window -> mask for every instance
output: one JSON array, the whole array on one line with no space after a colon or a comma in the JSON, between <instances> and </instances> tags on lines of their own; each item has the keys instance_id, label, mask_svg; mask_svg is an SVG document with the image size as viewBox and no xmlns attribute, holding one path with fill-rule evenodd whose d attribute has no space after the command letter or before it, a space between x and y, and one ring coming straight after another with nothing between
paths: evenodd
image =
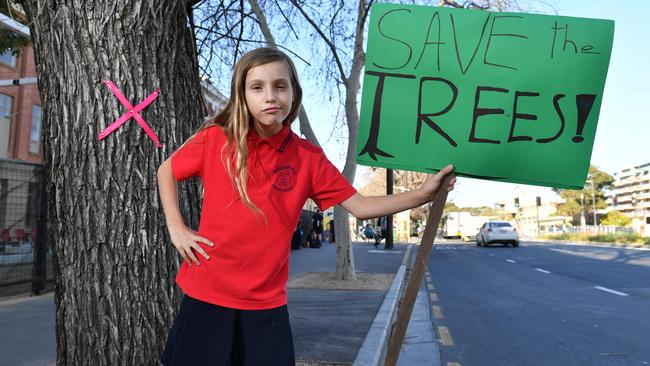
<instances>
[{"instance_id":1,"label":"window","mask_svg":"<svg viewBox=\"0 0 650 366\"><path fill-rule=\"evenodd\" d=\"M11 113L12 97L0 93L0 118L10 118Z\"/></svg>"},{"instance_id":2,"label":"window","mask_svg":"<svg viewBox=\"0 0 650 366\"><path fill-rule=\"evenodd\" d=\"M2 63L11 67L15 68L16 66L16 56L12 54L13 50L8 50L3 53L0 54L0 63Z\"/></svg>"},{"instance_id":3,"label":"window","mask_svg":"<svg viewBox=\"0 0 650 366\"><path fill-rule=\"evenodd\" d=\"M32 111L32 123L30 137L30 145L29 149L30 153L38 154L40 153L41 139L41 106L34 105Z\"/></svg>"},{"instance_id":4,"label":"window","mask_svg":"<svg viewBox=\"0 0 650 366\"><path fill-rule=\"evenodd\" d=\"M5 95L0 93L0 158L5 158L8 156L9 144L9 137L11 124L12 106L12 97Z\"/></svg>"},{"instance_id":5,"label":"window","mask_svg":"<svg viewBox=\"0 0 650 366\"><path fill-rule=\"evenodd\" d=\"M504 222L492 222L490 225L490 227L511 227L510 223Z\"/></svg>"}]
</instances>

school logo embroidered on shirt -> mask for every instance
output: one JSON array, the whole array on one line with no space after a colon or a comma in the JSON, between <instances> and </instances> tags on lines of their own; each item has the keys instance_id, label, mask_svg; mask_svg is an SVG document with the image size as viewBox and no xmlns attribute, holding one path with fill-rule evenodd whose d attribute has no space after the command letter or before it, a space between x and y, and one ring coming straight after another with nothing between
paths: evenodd
<instances>
[{"instance_id":1,"label":"school logo embroidered on shirt","mask_svg":"<svg viewBox=\"0 0 650 366\"><path fill-rule=\"evenodd\" d=\"M273 179L273 187L280 191L290 191L295 187L296 181L297 172L293 167L285 165L280 165L273 171L274 175Z\"/></svg>"}]
</instances>

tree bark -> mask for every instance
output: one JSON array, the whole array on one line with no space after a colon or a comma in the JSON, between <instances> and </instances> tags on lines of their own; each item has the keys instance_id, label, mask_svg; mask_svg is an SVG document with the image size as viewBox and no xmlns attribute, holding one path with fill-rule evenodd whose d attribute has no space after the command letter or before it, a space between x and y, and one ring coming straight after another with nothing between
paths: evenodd
<instances>
[{"instance_id":1,"label":"tree bark","mask_svg":"<svg viewBox=\"0 0 650 366\"><path fill-rule=\"evenodd\" d=\"M48 234L52 241L57 268L55 293L57 354L57 365L140 365L157 364L180 298L174 279L179 264L178 257L168 237L156 183L157 168L201 123L198 65L193 55L191 33L187 25L186 3L182 1L61 1L29 0L22 4L32 21L30 28L34 47L43 117L43 129L49 214ZM134 106L159 87L161 95L141 113L164 147L158 149L140 126L132 118L102 141L97 140L100 131L127 111L101 81L111 79ZM194 181L179 186L180 207L189 227L197 228L200 210L199 185Z\"/></svg>"},{"instance_id":2,"label":"tree bark","mask_svg":"<svg viewBox=\"0 0 650 366\"><path fill-rule=\"evenodd\" d=\"M340 206L338 205L334 207L334 226L337 248L337 265L335 275L337 279L351 280L355 280L357 279L356 275L352 244L350 236L349 223L349 214Z\"/></svg>"}]
</instances>

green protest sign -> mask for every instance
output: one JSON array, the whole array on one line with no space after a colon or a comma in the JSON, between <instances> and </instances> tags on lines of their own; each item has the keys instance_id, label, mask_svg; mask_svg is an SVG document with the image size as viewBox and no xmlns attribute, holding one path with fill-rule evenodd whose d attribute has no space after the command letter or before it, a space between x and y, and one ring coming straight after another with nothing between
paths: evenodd
<instances>
[{"instance_id":1,"label":"green protest sign","mask_svg":"<svg viewBox=\"0 0 650 366\"><path fill-rule=\"evenodd\" d=\"M374 4L371 9L362 97L357 159L359 164L433 173L450 163L455 165L457 175L493 180L565 188L583 188L588 170L613 40L614 21L519 13L496 13L472 10L389 4Z\"/></svg>"}]
</instances>

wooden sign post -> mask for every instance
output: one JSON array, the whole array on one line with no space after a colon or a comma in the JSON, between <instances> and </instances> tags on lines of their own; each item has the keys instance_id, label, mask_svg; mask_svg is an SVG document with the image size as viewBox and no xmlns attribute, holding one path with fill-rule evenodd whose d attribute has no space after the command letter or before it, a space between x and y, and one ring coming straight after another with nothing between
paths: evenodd
<instances>
[{"instance_id":1,"label":"wooden sign post","mask_svg":"<svg viewBox=\"0 0 650 366\"><path fill-rule=\"evenodd\" d=\"M388 346L386 358L384 366L392 366L396 365L406 332L416 298L420 288L423 276L426 270L430 253L439 225L447 198L447 187L452 176L448 175L442 181L429 208L429 214L418 253L406 289L405 293L398 311L396 323L388 342Z\"/></svg>"}]
</instances>

